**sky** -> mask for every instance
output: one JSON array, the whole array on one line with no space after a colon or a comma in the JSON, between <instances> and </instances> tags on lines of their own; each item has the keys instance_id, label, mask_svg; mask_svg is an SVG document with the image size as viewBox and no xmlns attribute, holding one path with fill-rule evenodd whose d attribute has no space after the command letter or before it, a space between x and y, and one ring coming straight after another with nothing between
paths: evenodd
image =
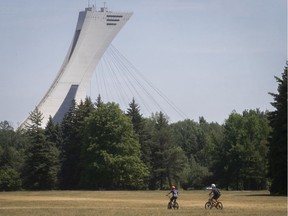
<instances>
[{"instance_id":1,"label":"sky","mask_svg":"<svg viewBox=\"0 0 288 216\"><path fill-rule=\"evenodd\" d=\"M133 12L133 15L113 41L112 44L158 89L186 116L184 117L170 109L169 104L161 104L165 112L173 123L187 118L197 121L201 115L209 122L223 123L233 111L241 113L245 110L258 108L262 111L275 109L270 104L274 100L267 92L277 93L278 84L273 76L280 77L286 64L287 54L287 0L106 0L106 5L111 11ZM0 101L0 121L8 120L15 128L24 120L40 101L52 83L62 64L71 42L75 29L79 11L84 10L89 4L96 4L96 8L103 7L103 1L93 0L51 0L47 1L29 0L0 0Z\"/></svg>"}]
</instances>

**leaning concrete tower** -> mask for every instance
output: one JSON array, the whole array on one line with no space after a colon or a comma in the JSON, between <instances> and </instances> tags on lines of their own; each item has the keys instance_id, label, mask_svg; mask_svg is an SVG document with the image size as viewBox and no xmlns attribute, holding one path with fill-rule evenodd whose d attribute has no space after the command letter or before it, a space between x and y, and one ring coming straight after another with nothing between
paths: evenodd
<instances>
[{"instance_id":1,"label":"leaning concrete tower","mask_svg":"<svg viewBox=\"0 0 288 216\"><path fill-rule=\"evenodd\" d=\"M52 117L54 122L61 122L65 114L69 109L73 98L78 103L86 97L89 84L96 66L109 45L121 29L129 19L133 13L124 13L108 11L106 7L104 7L97 11L95 7L89 7L84 10L86 11L80 11L74 36L67 54L61 67L54 81L49 89L36 108L42 113L44 118L42 124L45 128L50 115ZM23 127L28 122L27 118L22 124Z\"/></svg>"}]
</instances>

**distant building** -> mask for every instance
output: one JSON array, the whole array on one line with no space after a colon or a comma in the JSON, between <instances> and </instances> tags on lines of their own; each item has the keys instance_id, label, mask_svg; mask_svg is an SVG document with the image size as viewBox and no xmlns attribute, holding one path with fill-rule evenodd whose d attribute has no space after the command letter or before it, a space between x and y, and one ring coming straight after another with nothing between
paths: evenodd
<instances>
[{"instance_id":1,"label":"distant building","mask_svg":"<svg viewBox=\"0 0 288 216\"><path fill-rule=\"evenodd\" d=\"M74 36L67 54L61 67L54 81L49 89L38 105L37 107L44 117L41 127L45 127L50 116L53 118L54 122L61 122L65 114L69 109L74 98L77 103L86 98L87 90L95 68L105 51L117 34L132 15L132 13L109 12L106 7L104 7L97 11L95 7L89 7L79 13L79 15ZM27 122L28 118L21 124L22 128Z\"/></svg>"}]
</instances>

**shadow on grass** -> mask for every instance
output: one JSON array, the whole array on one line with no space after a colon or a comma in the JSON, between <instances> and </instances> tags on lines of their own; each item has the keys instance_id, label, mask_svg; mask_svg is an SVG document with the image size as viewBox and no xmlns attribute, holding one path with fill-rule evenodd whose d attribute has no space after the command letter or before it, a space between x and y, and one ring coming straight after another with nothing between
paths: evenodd
<instances>
[{"instance_id":1,"label":"shadow on grass","mask_svg":"<svg viewBox=\"0 0 288 216\"><path fill-rule=\"evenodd\" d=\"M287 195L283 195L271 194L260 194L254 193L256 194L242 194L238 196L242 196L253 197L255 196L256 198L256 196L263 197L287 197Z\"/></svg>"},{"instance_id":2,"label":"shadow on grass","mask_svg":"<svg viewBox=\"0 0 288 216\"><path fill-rule=\"evenodd\" d=\"M273 195L270 194L250 194L246 195L239 195L242 196L249 196L247 197L252 196L252 197L255 196L268 196L269 197Z\"/></svg>"}]
</instances>

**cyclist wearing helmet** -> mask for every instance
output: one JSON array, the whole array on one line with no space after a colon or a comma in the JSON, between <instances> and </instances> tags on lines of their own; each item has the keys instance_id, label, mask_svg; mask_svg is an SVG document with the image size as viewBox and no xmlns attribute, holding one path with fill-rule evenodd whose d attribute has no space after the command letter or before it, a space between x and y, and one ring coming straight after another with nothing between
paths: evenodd
<instances>
[{"instance_id":1,"label":"cyclist wearing helmet","mask_svg":"<svg viewBox=\"0 0 288 216\"><path fill-rule=\"evenodd\" d=\"M170 199L171 204L172 203L174 199L175 201L175 203L178 197L179 192L178 191L176 188L176 186L172 185L171 187L171 191L165 196L168 196L171 192L172 196Z\"/></svg>"},{"instance_id":2,"label":"cyclist wearing helmet","mask_svg":"<svg viewBox=\"0 0 288 216\"><path fill-rule=\"evenodd\" d=\"M213 198L216 202L221 195L220 191L217 189L215 184L212 184L211 187L212 189L210 193L209 192L209 197L213 192L213 197L211 198L213 202Z\"/></svg>"}]
</instances>

